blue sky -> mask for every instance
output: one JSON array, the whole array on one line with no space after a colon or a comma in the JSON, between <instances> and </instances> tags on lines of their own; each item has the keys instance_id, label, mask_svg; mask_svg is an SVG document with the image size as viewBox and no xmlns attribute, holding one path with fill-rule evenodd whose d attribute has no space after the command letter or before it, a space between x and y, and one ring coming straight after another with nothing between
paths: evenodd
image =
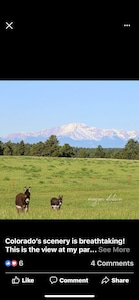
<instances>
[{"instance_id":1,"label":"blue sky","mask_svg":"<svg viewBox=\"0 0 139 300\"><path fill-rule=\"evenodd\" d=\"M121 80L116 81L104 80L88 80L81 80L51 81L47 80L39 81L34 80L20 81L22 80L16 81L0 81L0 137L15 132L35 132L44 129L76 122L84 123L90 126L107 129L116 128L114 129L139 130L139 81Z\"/></svg>"}]
</instances>

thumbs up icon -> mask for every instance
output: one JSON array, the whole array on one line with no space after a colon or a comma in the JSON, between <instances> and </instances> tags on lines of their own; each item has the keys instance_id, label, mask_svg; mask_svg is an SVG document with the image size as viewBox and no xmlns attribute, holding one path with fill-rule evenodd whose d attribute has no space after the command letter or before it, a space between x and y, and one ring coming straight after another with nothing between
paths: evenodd
<instances>
[{"instance_id":1,"label":"thumbs up icon","mask_svg":"<svg viewBox=\"0 0 139 300\"><path fill-rule=\"evenodd\" d=\"M13 278L12 279L12 284L19 284L20 282L20 278L16 276Z\"/></svg>"}]
</instances>

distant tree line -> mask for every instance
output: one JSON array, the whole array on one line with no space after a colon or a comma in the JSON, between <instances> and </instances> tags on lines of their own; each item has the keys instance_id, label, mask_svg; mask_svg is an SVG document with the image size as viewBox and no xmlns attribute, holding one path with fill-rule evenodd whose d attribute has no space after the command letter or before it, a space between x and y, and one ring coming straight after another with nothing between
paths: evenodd
<instances>
[{"instance_id":1,"label":"distant tree line","mask_svg":"<svg viewBox=\"0 0 139 300\"><path fill-rule=\"evenodd\" d=\"M44 142L39 142L34 144L24 143L23 139L21 142L17 143L13 143L10 141L4 143L0 140L0 155L27 156L35 156L58 157L65 157L86 158L102 158L125 159L139 159L139 142L134 140L135 139L130 139L126 144L124 148L104 148L100 145L99 144L97 148L86 148L72 147L67 143L62 146L59 145L59 141L55 135L51 135L49 139L48 139Z\"/></svg>"}]
</instances>

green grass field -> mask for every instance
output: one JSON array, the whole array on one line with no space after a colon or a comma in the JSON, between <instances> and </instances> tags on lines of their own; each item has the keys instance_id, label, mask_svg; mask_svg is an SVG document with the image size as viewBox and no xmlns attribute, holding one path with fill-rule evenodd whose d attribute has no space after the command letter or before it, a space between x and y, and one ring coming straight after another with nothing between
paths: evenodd
<instances>
[{"instance_id":1,"label":"green grass field","mask_svg":"<svg viewBox=\"0 0 139 300\"><path fill-rule=\"evenodd\" d=\"M139 161L135 160L121 160L99 159L51 158L21 157L0 156L0 219L87 219L139 219ZM25 186L27 187L31 186L31 197L29 211L28 213L23 213L17 214L15 206L15 197L17 193L22 192ZM58 197L58 195L63 195L63 203L60 210L52 210L50 206L50 201L51 197Z\"/></svg>"}]
</instances>

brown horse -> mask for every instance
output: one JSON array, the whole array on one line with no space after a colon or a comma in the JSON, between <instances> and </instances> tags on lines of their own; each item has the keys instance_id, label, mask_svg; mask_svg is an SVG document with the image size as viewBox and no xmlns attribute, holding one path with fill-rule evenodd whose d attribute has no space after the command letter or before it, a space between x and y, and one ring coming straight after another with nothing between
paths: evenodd
<instances>
[{"instance_id":1,"label":"brown horse","mask_svg":"<svg viewBox=\"0 0 139 300\"><path fill-rule=\"evenodd\" d=\"M17 194L16 197L15 202L16 208L18 212L20 211L24 212L25 211L27 212L29 210L30 194L31 189L29 186L28 190L25 186L24 190L24 194L22 193Z\"/></svg>"},{"instance_id":2,"label":"brown horse","mask_svg":"<svg viewBox=\"0 0 139 300\"><path fill-rule=\"evenodd\" d=\"M55 209L60 209L61 208L63 196L58 195L60 196L57 198L51 198L50 203L52 208Z\"/></svg>"}]
</instances>

